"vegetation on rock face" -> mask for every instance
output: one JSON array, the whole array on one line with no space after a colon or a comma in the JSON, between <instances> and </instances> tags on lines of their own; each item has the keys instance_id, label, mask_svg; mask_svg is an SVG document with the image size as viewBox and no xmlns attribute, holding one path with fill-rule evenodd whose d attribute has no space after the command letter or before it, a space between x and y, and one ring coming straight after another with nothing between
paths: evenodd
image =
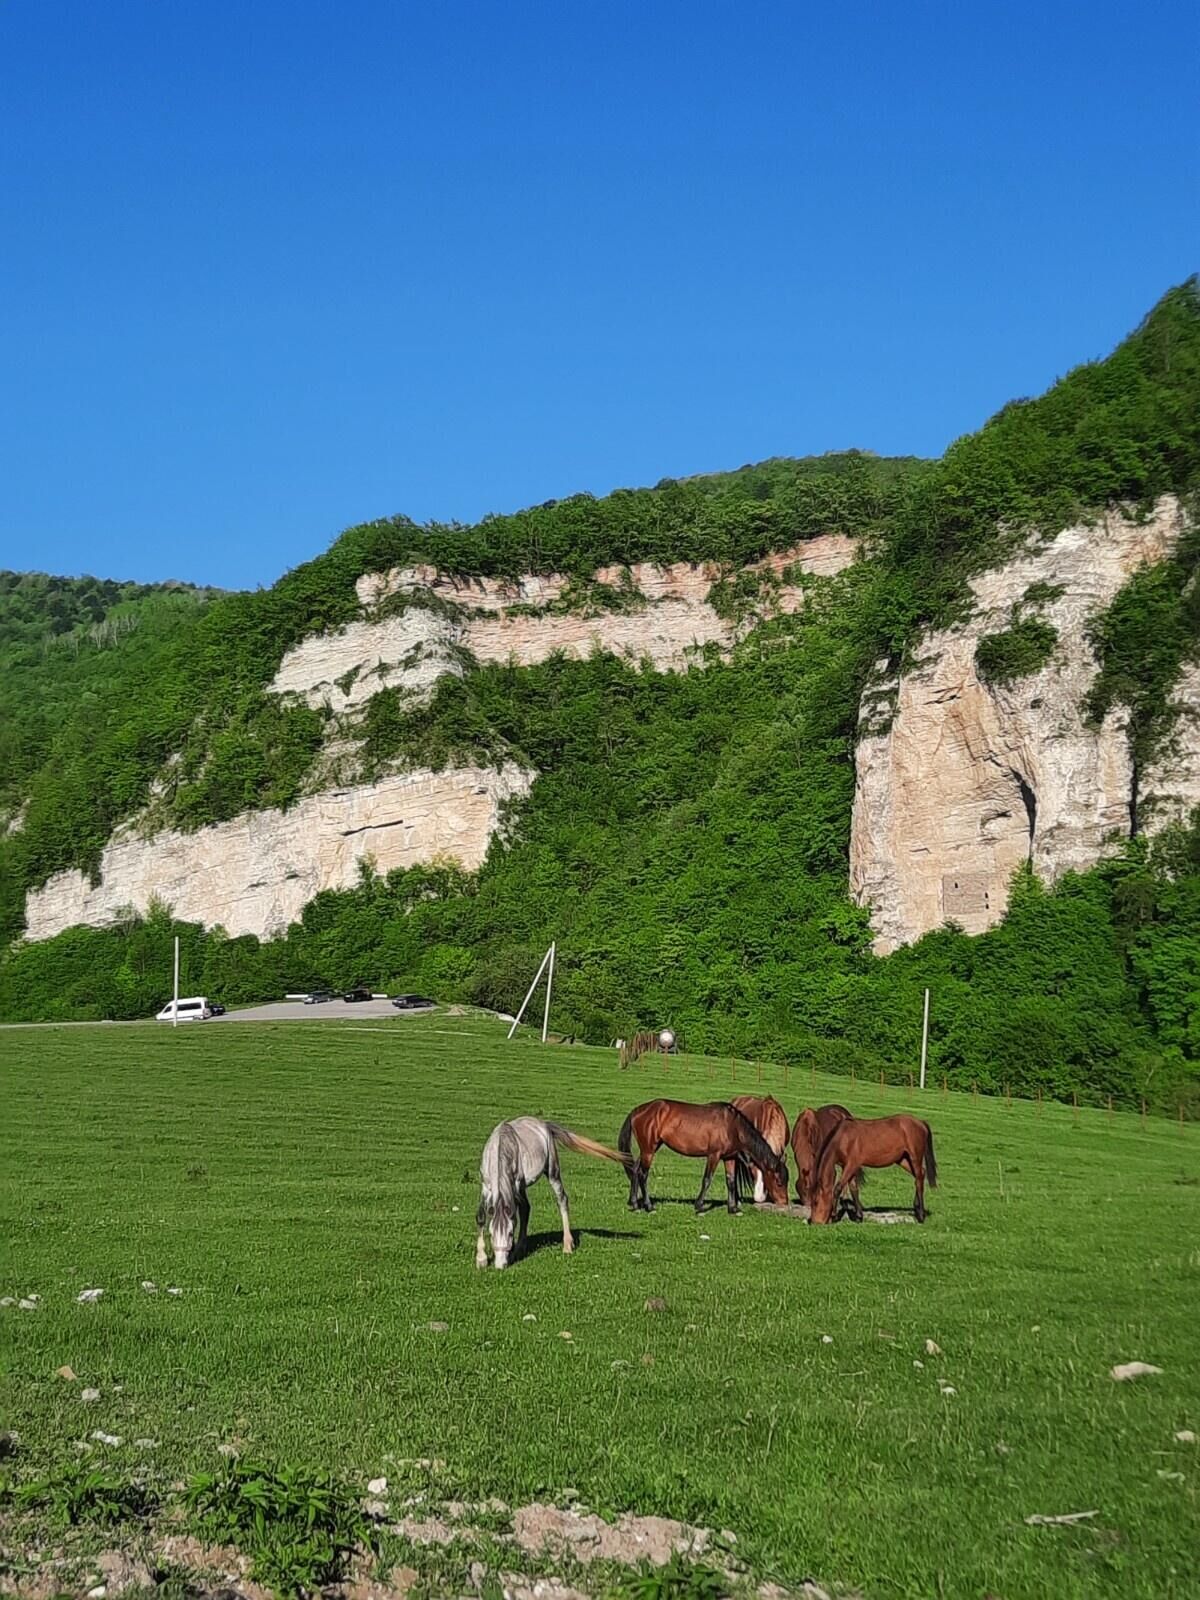
<instances>
[{"instance_id":1,"label":"vegetation on rock face","mask_svg":"<svg viewBox=\"0 0 1200 1600\"><path fill-rule=\"evenodd\" d=\"M985 635L980 639L975 652L975 665L981 681L996 685L1007 685L1035 672L1049 661L1057 641L1057 631L1052 625L1037 617L1026 617L1015 621L1004 631Z\"/></svg>"},{"instance_id":2,"label":"vegetation on rock face","mask_svg":"<svg viewBox=\"0 0 1200 1600\"><path fill-rule=\"evenodd\" d=\"M1190 526L1173 558L1135 573L1092 627L1091 642L1100 662L1100 671L1089 695L1088 712L1098 722L1116 705L1126 709L1128 741L1136 776L1162 750L1181 714L1196 715L1197 708L1182 707L1171 692L1183 665L1200 660L1200 529L1193 502ZM1137 828L1137 799L1135 794L1133 824Z\"/></svg>"},{"instance_id":3,"label":"vegetation on rock face","mask_svg":"<svg viewBox=\"0 0 1200 1600\"><path fill-rule=\"evenodd\" d=\"M209 598L188 592L109 595L94 583L85 619L73 599L52 622L69 646L45 645L51 602L0 585L0 801L22 824L0 839L0 938L20 931L25 890L66 865L94 871L111 828L153 799L155 819L192 829L259 805L287 805L302 789L327 727L324 714L264 693L283 653L307 634L355 616L357 577L414 561L492 576L562 570L592 603L610 603L589 584L597 567L636 560L712 560L722 571L713 601L741 622L762 585L739 574L746 562L821 532L864 537L868 556L836 580L814 580L804 612L756 627L727 661L710 650L704 671L644 674L613 658L474 668L443 678L426 706L384 689L369 701L357 731L365 770L521 759L541 774L477 876L435 866L318 897L286 938L263 944L184 929L194 986L236 1002L307 982L395 981L508 1009L515 1006L550 937L560 945L559 1025L586 1038L605 1041L639 1024L670 1020L695 1047L906 1073L914 1058L923 984L935 981L934 1066L956 1084L1170 1100L1200 1051L1200 880L1189 833L1046 891L1021 882L1004 925L976 941L948 929L882 962L870 955L866 915L847 900L846 874L857 708L879 662L899 668L925 628L962 614L969 575L998 561L1024 528L1046 533L1116 500L1142 505L1200 482L1200 299L1194 282L1172 291L1109 360L1078 369L1038 400L1014 403L935 464L847 455L771 463L730 474L559 502L465 528L392 519L355 529L265 593ZM1141 764L1170 732L1173 678L1197 649L1196 537L1171 561L1135 577L1096 625L1095 715L1124 704ZM161 1002L165 922L153 918L108 931L75 930L0 960L0 1015L142 1015ZM1009 628L981 642L980 674L1003 682L1039 666L1054 647L1054 629L1037 614L1049 591L1026 594Z\"/></svg>"}]
</instances>

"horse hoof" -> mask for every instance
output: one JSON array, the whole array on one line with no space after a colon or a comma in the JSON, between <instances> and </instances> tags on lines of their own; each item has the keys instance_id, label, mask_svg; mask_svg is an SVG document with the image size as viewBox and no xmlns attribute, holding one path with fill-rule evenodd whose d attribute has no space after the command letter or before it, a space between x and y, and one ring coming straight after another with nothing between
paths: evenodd
<instances>
[{"instance_id":1,"label":"horse hoof","mask_svg":"<svg viewBox=\"0 0 1200 1600\"><path fill-rule=\"evenodd\" d=\"M563 1254L572 1254L575 1248L573 1240L566 1240L563 1244Z\"/></svg>"}]
</instances>

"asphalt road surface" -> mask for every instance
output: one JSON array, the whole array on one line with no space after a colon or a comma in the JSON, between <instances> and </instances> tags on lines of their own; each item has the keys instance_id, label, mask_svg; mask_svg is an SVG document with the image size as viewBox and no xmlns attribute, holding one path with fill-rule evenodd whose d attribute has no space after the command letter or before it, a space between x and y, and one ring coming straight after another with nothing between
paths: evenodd
<instances>
[{"instance_id":1,"label":"asphalt road surface","mask_svg":"<svg viewBox=\"0 0 1200 1600\"><path fill-rule=\"evenodd\" d=\"M374 999L367 1001L349 1003L337 998L321 1004L307 1004L301 1001L283 1001L228 1011L219 1017L208 1019L209 1024L218 1023L278 1021L337 1021L408 1017L427 1014L436 1007L424 1008L419 1011L399 1011L386 999Z\"/></svg>"}]
</instances>

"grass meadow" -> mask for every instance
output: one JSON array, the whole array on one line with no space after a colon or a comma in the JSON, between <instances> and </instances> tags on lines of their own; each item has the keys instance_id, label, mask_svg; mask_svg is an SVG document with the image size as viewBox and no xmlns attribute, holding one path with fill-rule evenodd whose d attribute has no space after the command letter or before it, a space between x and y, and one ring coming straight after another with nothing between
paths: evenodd
<instances>
[{"instance_id":1,"label":"grass meadow","mask_svg":"<svg viewBox=\"0 0 1200 1600\"><path fill-rule=\"evenodd\" d=\"M753 1578L882 1596L1176 1596L1200 1594L1200 1447L1174 1438L1200 1424L1200 1130L1154 1119L890 1088L774 1067L681 1058L620 1073L613 1052L506 1040L498 1023L439 1014L374 1023L339 1017L310 1024L42 1028L1 1032L0 1294L39 1297L35 1311L1 1310L4 1426L18 1434L21 1473L54 1472L98 1429L123 1442L91 1449L121 1471L171 1483L219 1463L222 1443L267 1462L331 1468L357 1486L414 1458L437 1458L446 1491L519 1503L575 1492L593 1511L657 1513L733 1532ZM651 1173L656 1215L630 1215L622 1173L607 1163L562 1155L579 1250L564 1259L549 1188L533 1191L533 1253L502 1274L473 1267L478 1152L496 1120L521 1113L548 1115L612 1144L629 1107L661 1093L703 1100L761 1087L789 1111L837 1098L864 1116L912 1108L934 1125L941 1178L927 1225L813 1227L770 1210L693 1212L701 1165L663 1152ZM865 1204L908 1206L912 1182L898 1172L871 1176ZM1108 1369L1132 1358L1157 1364L1162 1375L1114 1383ZM1028 1515L1098 1512L1076 1525L1027 1526Z\"/></svg>"}]
</instances>

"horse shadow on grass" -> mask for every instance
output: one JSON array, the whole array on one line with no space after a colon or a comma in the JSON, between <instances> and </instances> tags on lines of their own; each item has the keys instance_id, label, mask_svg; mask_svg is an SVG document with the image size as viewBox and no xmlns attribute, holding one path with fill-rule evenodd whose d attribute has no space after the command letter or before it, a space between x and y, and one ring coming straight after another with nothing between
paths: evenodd
<instances>
[{"instance_id":1,"label":"horse shadow on grass","mask_svg":"<svg viewBox=\"0 0 1200 1600\"><path fill-rule=\"evenodd\" d=\"M603 1228L581 1228L573 1225L572 1229L577 1252L588 1238L608 1240L635 1241L641 1238L640 1234ZM524 1259L548 1248L562 1250L562 1232L557 1230L531 1233L527 1236L520 1259Z\"/></svg>"}]
</instances>

